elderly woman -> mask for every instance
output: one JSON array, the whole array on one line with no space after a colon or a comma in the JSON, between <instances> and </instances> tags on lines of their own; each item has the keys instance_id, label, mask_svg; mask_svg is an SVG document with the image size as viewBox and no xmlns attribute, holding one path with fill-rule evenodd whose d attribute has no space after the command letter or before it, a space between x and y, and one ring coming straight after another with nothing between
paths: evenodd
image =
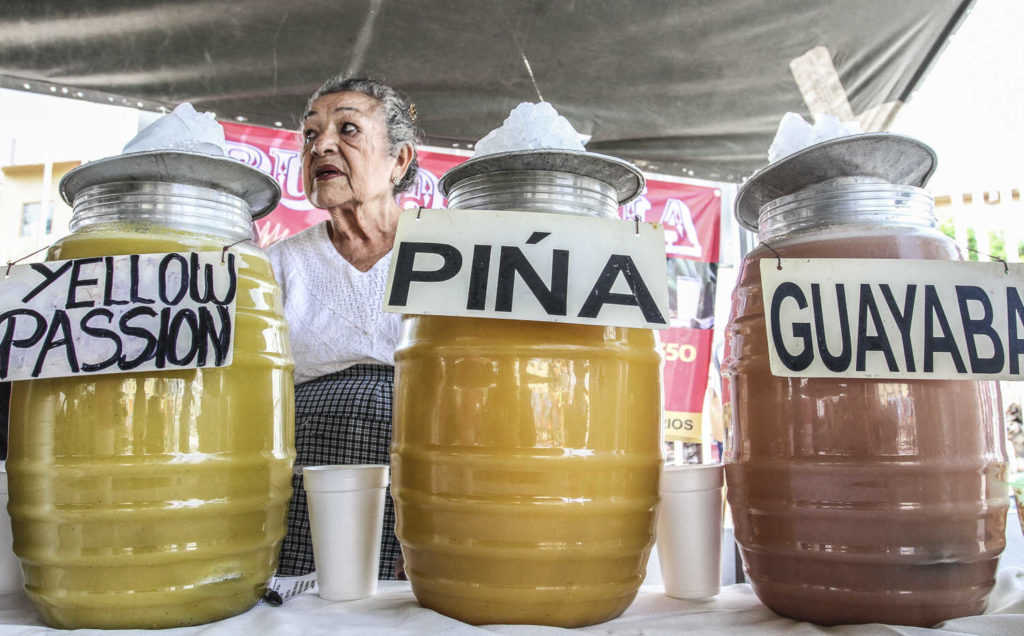
<instances>
[{"instance_id":1,"label":"elderly woman","mask_svg":"<svg viewBox=\"0 0 1024 636\"><path fill-rule=\"evenodd\" d=\"M271 262L284 294L284 305L295 361L297 466L332 464L389 464L394 354L399 335L400 316L380 311L400 209L394 197L413 184L417 169L415 109L392 88L376 80L337 78L326 81L312 96L302 121L302 171L306 195L312 204L329 212L331 218L269 248ZM278 573L282 575L306 574L314 569L305 495L301 474L297 470ZM379 578L395 578L400 548L394 533L394 508L387 496L381 547Z\"/></svg>"}]
</instances>

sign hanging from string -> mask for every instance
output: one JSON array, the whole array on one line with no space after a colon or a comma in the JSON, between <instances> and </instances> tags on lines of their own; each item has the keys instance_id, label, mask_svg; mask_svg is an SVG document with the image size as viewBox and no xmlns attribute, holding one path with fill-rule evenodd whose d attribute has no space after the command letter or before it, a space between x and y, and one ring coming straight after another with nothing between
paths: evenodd
<instances>
[{"instance_id":1,"label":"sign hanging from string","mask_svg":"<svg viewBox=\"0 0 1024 636\"><path fill-rule=\"evenodd\" d=\"M237 289L237 265L234 253L218 251L92 257L7 266L7 274L0 282L0 378L5 381L81 375L228 366L232 363Z\"/></svg>"}]
</instances>

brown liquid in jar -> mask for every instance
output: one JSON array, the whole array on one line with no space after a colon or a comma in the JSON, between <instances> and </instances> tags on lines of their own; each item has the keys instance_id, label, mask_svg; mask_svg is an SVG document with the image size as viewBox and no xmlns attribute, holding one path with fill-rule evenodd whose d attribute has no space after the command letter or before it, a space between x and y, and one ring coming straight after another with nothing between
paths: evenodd
<instances>
[{"instance_id":1,"label":"brown liquid in jar","mask_svg":"<svg viewBox=\"0 0 1024 636\"><path fill-rule=\"evenodd\" d=\"M949 618L983 613L1005 539L1005 521L1008 504L999 392L996 382L952 381L896 381L774 377L770 373L758 261L776 256L762 245L747 256L741 270L727 332L730 353L725 362L733 393L735 435L727 457L728 497L749 579L758 597L778 614L822 624L878 622L928 626ZM893 231L859 229L841 233L793 235L770 243L782 257L959 259L954 244L932 231L897 234Z\"/></svg>"}]
</instances>

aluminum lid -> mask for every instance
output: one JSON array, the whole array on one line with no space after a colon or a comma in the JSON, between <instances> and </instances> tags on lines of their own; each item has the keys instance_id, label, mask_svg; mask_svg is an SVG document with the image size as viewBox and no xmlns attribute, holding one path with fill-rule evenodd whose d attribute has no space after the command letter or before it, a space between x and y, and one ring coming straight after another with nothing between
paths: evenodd
<instances>
[{"instance_id":1,"label":"aluminum lid","mask_svg":"<svg viewBox=\"0 0 1024 636\"><path fill-rule=\"evenodd\" d=\"M556 149L538 149L496 153L473 158L448 170L441 178L439 183L442 194L447 197L453 185L462 180L479 174L517 170L540 170L557 171L590 177L611 184L617 191L619 205L625 205L637 197L644 190L645 178L638 168L621 159L596 153Z\"/></svg>"},{"instance_id":2,"label":"aluminum lid","mask_svg":"<svg viewBox=\"0 0 1024 636\"><path fill-rule=\"evenodd\" d=\"M808 186L838 177L858 176L879 178L890 184L923 187L934 172L937 164L936 154L929 146L913 138L887 133L868 133L834 139L810 146L781 159L754 173L741 187L737 196L735 211L738 222L747 229L757 233L759 212L763 205L780 197L794 193Z\"/></svg>"},{"instance_id":3,"label":"aluminum lid","mask_svg":"<svg viewBox=\"0 0 1024 636\"><path fill-rule=\"evenodd\" d=\"M192 152L167 150L163 151L146 151L119 155L86 163L70 171L61 179L59 189L64 202L72 206L75 198L82 190L91 186L112 182L151 181L178 183L207 187L232 194L246 200L254 220L267 215L276 207L281 197L281 189L275 179L234 159Z\"/></svg>"}]
</instances>

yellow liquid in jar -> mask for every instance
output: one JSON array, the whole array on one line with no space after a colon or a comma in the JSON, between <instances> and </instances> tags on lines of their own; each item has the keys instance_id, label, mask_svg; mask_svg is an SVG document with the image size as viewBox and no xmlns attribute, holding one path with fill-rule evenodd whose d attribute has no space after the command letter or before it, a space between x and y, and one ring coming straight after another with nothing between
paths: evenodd
<instances>
[{"instance_id":1,"label":"yellow liquid in jar","mask_svg":"<svg viewBox=\"0 0 1024 636\"><path fill-rule=\"evenodd\" d=\"M653 333L648 330L488 319L406 316L397 356L392 456L393 492L406 571L418 600L424 606L469 623L525 623L567 626L587 625L615 618L631 603L643 579L653 535L660 462L660 371Z\"/></svg>"},{"instance_id":2,"label":"yellow liquid in jar","mask_svg":"<svg viewBox=\"0 0 1024 636\"><path fill-rule=\"evenodd\" d=\"M24 569L26 591L47 623L57 627L160 628L203 623L240 613L258 602L275 568L290 494L294 446L293 366L283 316L281 294L265 254L246 243L231 249L239 260L233 364L227 367L36 380L14 382L11 409L8 469L14 547ZM49 259L194 250L220 250L224 243L189 234L138 232L126 227L124 232L92 231L68 236L50 249Z\"/></svg>"}]
</instances>

